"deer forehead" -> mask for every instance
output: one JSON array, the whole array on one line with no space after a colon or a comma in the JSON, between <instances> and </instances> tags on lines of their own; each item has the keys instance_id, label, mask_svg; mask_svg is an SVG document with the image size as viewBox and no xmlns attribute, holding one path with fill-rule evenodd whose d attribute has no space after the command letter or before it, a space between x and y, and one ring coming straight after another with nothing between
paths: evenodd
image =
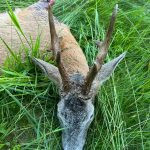
<instances>
[{"instance_id":1,"label":"deer forehead","mask_svg":"<svg viewBox=\"0 0 150 150\"><path fill-rule=\"evenodd\" d=\"M64 104L65 102L66 106L75 107L76 110L76 107L82 107L82 110L84 106L85 108L88 103L88 101L92 101L95 96L95 92L94 88L90 88L92 89L85 95L83 95L82 91L85 80L85 76L78 72L77 72L73 74L72 73L69 77L71 78L69 78L70 84L70 88L68 92L64 91L63 86L60 88L60 92L61 100L64 100Z\"/></svg>"},{"instance_id":2,"label":"deer forehead","mask_svg":"<svg viewBox=\"0 0 150 150\"><path fill-rule=\"evenodd\" d=\"M63 84L60 89L60 94L62 98L68 99L69 96L76 94L80 95L81 94L81 90L84 83L85 78L81 73L78 72L71 74L69 74L69 80L70 88L68 92L64 91Z\"/></svg>"},{"instance_id":3,"label":"deer forehead","mask_svg":"<svg viewBox=\"0 0 150 150\"><path fill-rule=\"evenodd\" d=\"M62 121L62 125L71 128L73 128L85 126L87 123L91 118L91 117L94 113L94 107L91 101L84 101L79 98L75 96L73 96L69 98L64 100L63 98L58 104L58 116L61 121Z\"/></svg>"},{"instance_id":4,"label":"deer forehead","mask_svg":"<svg viewBox=\"0 0 150 150\"><path fill-rule=\"evenodd\" d=\"M72 85L73 86L79 87L83 85L84 83L84 81L85 77L80 73L77 72L70 75L70 82Z\"/></svg>"},{"instance_id":5,"label":"deer forehead","mask_svg":"<svg viewBox=\"0 0 150 150\"><path fill-rule=\"evenodd\" d=\"M93 105L91 100L87 101L89 100L85 101L83 98L83 97L75 93L71 93L73 94L68 94L67 96L63 97L61 97L61 101L58 104L58 109L61 113L62 110L64 115L65 114L67 113L71 116L78 115L83 116L87 114L91 109L93 112Z\"/></svg>"}]
</instances>

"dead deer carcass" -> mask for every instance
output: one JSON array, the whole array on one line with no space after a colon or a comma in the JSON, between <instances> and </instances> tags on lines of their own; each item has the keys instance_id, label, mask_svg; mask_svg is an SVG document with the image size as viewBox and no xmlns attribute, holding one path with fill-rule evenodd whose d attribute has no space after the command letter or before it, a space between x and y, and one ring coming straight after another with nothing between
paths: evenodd
<instances>
[{"instance_id":1,"label":"dead deer carcass","mask_svg":"<svg viewBox=\"0 0 150 150\"><path fill-rule=\"evenodd\" d=\"M109 78L112 73L120 61L125 57L125 52L118 57L103 65L104 59L107 54L113 29L115 22L118 6L116 5L113 12L108 29L104 42L96 42L100 50L101 50L96 59L92 68L89 69L87 62L83 53L76 41L70 33L68 28L63 29L61 37L57 32L58 30L56 25L56 28L51 10L51 7L49 7L49 21L50 27L51 41L53 53L57 63L57 67L54 66L40 59L32 58L33 62L41 68L49 78L55 82L59 86L60 90L60 101L58 104L58 110L57 114L60 121L61 125L64 129L62 132L62 142L64 150L82 150L85 143L86 136L88 128L92 121L94 116L94 109L93 102L95 95L96 95L100 85Z\"/></svg>"}]
</instances>

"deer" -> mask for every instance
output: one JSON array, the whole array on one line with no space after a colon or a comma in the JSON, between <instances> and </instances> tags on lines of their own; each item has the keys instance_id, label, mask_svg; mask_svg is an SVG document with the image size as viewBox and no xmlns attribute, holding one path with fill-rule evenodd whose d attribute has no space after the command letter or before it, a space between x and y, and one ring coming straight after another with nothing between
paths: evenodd
<instances>
[{"instance_id":1,"label":"deer","mask_svg":"<svg viewBox=\"0 0 150 150\"><path fill-rule=\"evenodd\" d=\"M48 14L50 30L51 44L53 53L57 66L51 64L40 59L32 57L33 63L39 67L51 81L55 82L59 88L60 100L57 106L57 116L59 120L60 124L62 128L62 146L64 150L82 150L84 147L86 139L88 129L94 118L94 100L97 93L100 87L105 81L109 79L114 70L125 56L126 52L117 57L105 64L103 64L104 60L107 55L110 44L111 38L113 31L118 10L118 4L116 4L113 11L105 38L103 42L99 41L96 41L96 45L98 46L99 52L93 65L91 68L88 65L87 61L83 52L79 45L75 39L70 32L69 28L64 28L61 31L61 35L55 23L55 19L53 15L51 5L49 5L48 10Z\"/></svg>"},{"instance_id":2,"label":"deer","mask_svg":"<svg viewBox=\"0 0 150 150\"><path fill-rule=\"evenodd\" d=\"M30 56L32 62L44 72L46 76L58 86L59 90L60 100L57 106L57 115L62 129L62 148L65 150L83 150L86 140L87 132L94 118L94 100L96 95L99 91L99 89L105 81L109 79L114 70L125 56L126 52L123 53L119 56L108 62L104 65L104 60L107 55L114 27L118 9L118 5L115 6L105 38L103 42L99 41L96 41L96 44L99 50L99 52L94 63L92 67L89 67L88 63L84 54L78 43L72 34L69 27L61 22L59 22L52 12L52 5L56 1L52 0L41 0L36 3L22 10L18 9L15 12L23 29L29 38L29 35L35 39L39 32L35 32L40 30L41 38L41 46L40 50L45 50L47 49L52 51L53 57L57 65L55 66L41 59ZM3 13L4 14L0 14L0 36L9 44L11 44L11 48L17 51L20 47L19 38L15 29L10 28L11 24L11 20L7 14ZM2 43L0 43L0 55L4 57L0 57L0 65L3 64L8 54L6 49ZM48 15L46 14L48 9ZM27 24L30 22L30 25Z\"/></svg>"}]
</instances>

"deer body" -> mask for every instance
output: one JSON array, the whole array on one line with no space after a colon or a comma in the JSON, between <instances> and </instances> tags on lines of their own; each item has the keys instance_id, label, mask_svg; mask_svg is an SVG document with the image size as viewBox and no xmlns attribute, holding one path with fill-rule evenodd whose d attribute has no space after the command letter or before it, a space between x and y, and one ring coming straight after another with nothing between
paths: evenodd
<instances>
[{"instance_id":1,"label":"deer body","mask_svg":"<svg viewBox=\"0 0 150 150\"><path fill-rule=\"evenodd\" d=\"M34 63L52 80L59 86L60 92L60 101L57 106L58 108L57 116L63 129L62 134L62 146L64 150L82 150L84 146L88 129L94 117L94 108L93 101L98 90L100 85L109 78L114 70L121 60L125 57L125 52L116 58L109 62L103 65L104 59L107 54L108 49L114 25L117 12L117 4L113 12L108 30L104 41L102 44L96 43L101 50L97 57L93 66L90 70L86 60L86 59L80 47L71 33L68 27L62 23L60 23L54 18L51 10L51 6L49 5L49 1L45 0L41 0L36 4L17 13L17 15L25 32L31 34L32 38L36 37L38 32L36 32L39 26L42 33L41 38L41 47L45 47L51 43L51 48L55 59L57 64L57 67L42 60L35 58L31 58ZM6 42L11 42L11 33L10 27L6 27L2 32L0 31L0 37L4 34L9 34L9 39L4 36ZM13 37L14 47L17 46L16 51L20 45L18 42L17 34L14 32ZM0 44L0 53L6 58L5 53L6 48ZM8 18L4 21L5 25L9 22ZM48 8L48 21L47 14L45 8ZM5 27L4 25L0 25L0 30L3 27ZM48 22L49 21L50 32L49 33ZM1 65L4 60L1 60ZM30 21L30 25L28 24Z\"/></svg>"},{"instance_id":2,"label":"deer body","mask_svg":"<svg viewBox=\"0 0 150 150\"><path fill-rule=\"evenodd\" d=\"M49 28L47 11L46 9L48 2L46 1L44 2L40 1L24 9L16 9L15 13L18 19L22 29L28 39L32 38L33 42L35 42L37 37L40 35L40 50L49 50L51 49L50 44L50 34ZM67 71L71 74L76 71L80 72L84 75L86 75L89 70L88 66L86 62L85 56L84 56L80 47L71 33L69 27L62 23L58 22L58 21L55 17L55 25L58 36L62 38L61 46L62 48L62 58L66 68L68 68ZM0 15L0 37L10 46L12 50L17 52L18 51L22 48L21 46L22 44L17 32L8 14L7 13L3 13L1 14ZM7 48L1 40L0 41L0 65L2 65L9 54ZM20 35L21 36L24 43L29 47L23 37ZM80 64L79 63L83 64L81 68L78 64Z\"/></svg>"}]
</instances>

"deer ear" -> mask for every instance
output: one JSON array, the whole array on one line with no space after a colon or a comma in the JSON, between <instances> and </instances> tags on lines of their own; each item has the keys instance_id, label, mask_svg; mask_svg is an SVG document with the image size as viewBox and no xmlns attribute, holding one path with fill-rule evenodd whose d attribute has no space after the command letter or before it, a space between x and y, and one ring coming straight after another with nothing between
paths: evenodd
<instances>
[{"instance_id":1,"label":"deer ear","mask_svg":"<svg viewBox=\"0 0 150 150\"><path fill-rule=\"evenodd\" d=\"M53 65L46 62L42 60L35 58L31 58L34 64L35 64L44 72L46 76L48 76L49 79L53 81L60 86L62 81L61 82L61 78L58 68Z\"/></svg>"},{"instance_id":2,"label":"deer ear","mask_svg":"<svg viewBox=\"0 0 150 150\"><path fill-rule=\"evenodd\" d=\"M101 69L97 75L95 81L96 79L96 82L98 86L101 85L102 85L102 83L109 79L109 78L115 69L118 65L121 60L125 57L126 53L127 52L122 53L121 55L107 63L103 65Z\"/></svg>"}]
</instances>

